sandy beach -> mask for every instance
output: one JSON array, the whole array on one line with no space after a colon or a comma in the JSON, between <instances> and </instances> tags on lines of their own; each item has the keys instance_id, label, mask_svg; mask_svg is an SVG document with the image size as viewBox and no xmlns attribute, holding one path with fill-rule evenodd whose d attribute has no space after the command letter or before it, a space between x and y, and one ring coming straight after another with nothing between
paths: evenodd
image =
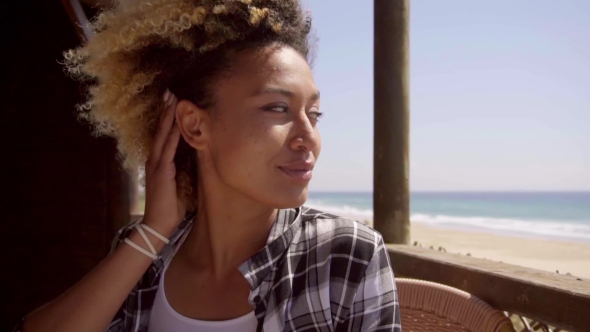
<instances>
[{"instance_id":1,"label":"sandy beach","mask_svg":"<svg viewBox=\"0 0 590 332\"><path fill-rule=\"evenodd\" d=\"M465 254L469 253L472 257L483 258L553 272L559 271L560 274L570 273L575 276L590 279L590 243L559 240L551 240L536 238L501 235L482 231L447 229L414 222L411 226L411 235L412 243L417 241L424 247L432 246L436 249L443 247L447 252Z\"/></svg>"}]
</instances>

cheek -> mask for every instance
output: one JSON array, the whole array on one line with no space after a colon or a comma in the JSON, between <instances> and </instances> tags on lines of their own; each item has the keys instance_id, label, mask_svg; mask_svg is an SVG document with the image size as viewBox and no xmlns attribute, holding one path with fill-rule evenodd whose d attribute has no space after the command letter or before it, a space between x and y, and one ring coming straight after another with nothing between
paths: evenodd
<instances>
[{"instance_id":1,"label":"cheek","mask_svg":"<svg viewBox=\"0 0 590 332\"><path fill-rule=\"evenodd\" d=\"M267 125L259 121L252 121L248 123L240 121L239 125L231 126L226 126L220 129L219 133L216 138L218 141L215 157L216 161L216 166L221 176L229 183L240 186L246 185L250 182L257 182L264 181L272 167L276 166L275 163L280 162L279 157L284 145L289 130L280 127Z\"/></svg>"}]
</instances>

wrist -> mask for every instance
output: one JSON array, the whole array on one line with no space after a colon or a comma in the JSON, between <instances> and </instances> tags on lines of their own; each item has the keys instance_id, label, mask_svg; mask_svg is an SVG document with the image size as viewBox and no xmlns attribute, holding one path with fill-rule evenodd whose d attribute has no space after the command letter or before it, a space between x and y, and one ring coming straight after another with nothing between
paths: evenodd
<instances>
[{"instance_id":1,"label":"wrist","mask_svg":"<svg viewBox=\"0 0 590 332\"><path fill-rule=\"evenodd\" d=\"M177 227L176 226L172 226L169 224L155 221L150 218L145 218L145 216L141 222L141 223L146 225L151 228L155 231L160 234L164 237L168 239L172 236ZM163 242L155 236L151 234L150 235L150 239L153 237L156 241L161 242ZM148 233L150 232L145 232Z\"/></svg>"},{"instance_id":2,"label":"wrist","mask_svg":"<svg viewBox=\"0 0 590 332\"><path fill-rule=\"evenodd\" d=\"M137 245L151 253L150 248L141 235L137 229L134 229L132 233L129 235L128 239ZM155 256L159 255L162 249L167 245L161 241L156 237L146 232L144 232L148 239L150 241L156 252Z\"/></svg>"},{"instance_id":3,"label":"wrist","mask_svg":"<svg viewBox=\"0 0 590 332\"><path fill-rule=\"evenodd\" d=\"M157 256L169 241L169 239L174 231L175 227L171 227L151 222L149 218L145 218L134 226L133 230L126 241L131 241L136 245ZM135 248L140 251L142 249ZM128 244L132 246L134 244Z\"/></svg>"}]
</instances>

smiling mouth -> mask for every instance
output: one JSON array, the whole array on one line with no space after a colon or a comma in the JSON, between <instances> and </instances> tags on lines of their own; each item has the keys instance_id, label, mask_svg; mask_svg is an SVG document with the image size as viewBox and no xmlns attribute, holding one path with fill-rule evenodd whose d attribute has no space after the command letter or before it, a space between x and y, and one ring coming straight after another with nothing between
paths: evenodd
<instances>
[{"instance_id":1,"label":"smiling mouth","mask_svg":"<svg viewBox=\"0 0 590 332\"><path fill-rule=\"evenodd\" d=\"M312 169L298 169L282 167L278 167L280 170L288 176L295 180L307 182L311 180L312 176Z\"/></svg>"}]
</instances>

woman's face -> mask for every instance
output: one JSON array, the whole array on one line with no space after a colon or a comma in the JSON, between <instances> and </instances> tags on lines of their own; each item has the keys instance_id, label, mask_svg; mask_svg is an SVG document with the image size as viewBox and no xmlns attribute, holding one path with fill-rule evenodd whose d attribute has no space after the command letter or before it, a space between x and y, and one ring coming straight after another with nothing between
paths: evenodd
<instances>
[{"instance_id":1,"label":"woman's face","mask_svg":"<svg viewBox=\"0 0 590 332\"><path fill-rule=\"evenodd\" d=\"M307 200L308 184L312 176L312 171L320 153L321 143L317 122L320 115L319 102L319 92L315 84L311 70L306 60L296 51L289 47L268 47L261 51L247 51L239 54L230 74L220 79L215 88L215 106L211 113L205 147L199 153L199 159L207 158L211 167L203 172L215 172L218 179L226 186L259 202L275 208L298 207Z\"/></svg>"}]
</instances>

